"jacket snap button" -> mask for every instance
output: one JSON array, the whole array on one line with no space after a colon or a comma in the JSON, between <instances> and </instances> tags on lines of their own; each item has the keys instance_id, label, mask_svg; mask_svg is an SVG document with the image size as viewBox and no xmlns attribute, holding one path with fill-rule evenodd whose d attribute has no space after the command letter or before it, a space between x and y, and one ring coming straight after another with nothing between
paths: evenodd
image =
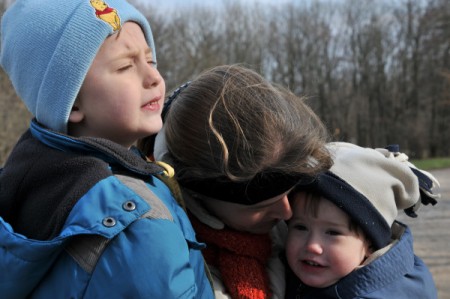
<instances>
[{"instance_id":1,"label":"jacket snap button","mask_svg":"<svg viewBox=\"0 0 450 299\"><path fill-rule=\"evenodd\" d=\"M116 220L112 217L105 217L102 222L105 227L112 227L116 225Z\"/></svg>"},{"instance_id":2,"label":"jacket snap button","mask_svg":"<svg viewBox=\"0 0 450 299\"><path fill-rule=\"evenodd\" d=\"M124 206L122 206L124 210L129 211L134 211L136 208L136 206L134 202L132 201L127 201L122 205Z\"/></svg>"}]
</instances>

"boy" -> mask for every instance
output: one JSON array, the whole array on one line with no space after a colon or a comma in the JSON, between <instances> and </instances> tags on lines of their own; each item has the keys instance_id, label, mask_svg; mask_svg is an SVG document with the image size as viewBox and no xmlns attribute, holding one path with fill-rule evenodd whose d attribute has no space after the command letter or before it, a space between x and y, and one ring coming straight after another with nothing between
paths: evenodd
<instances>
[{"instance_id":1,"label":"boy","mask_svg":"<svg viewBox=\"0 0 450 299\"><path fill-rule=\"evenodd\" d=\"M291 194L293 216L289 221L289 230L286 248L287 261L293 273L288 274L287 298L353 298L437 298L436 288L430 273L421 259L414 255L410 229L396 220L397 210L403 209L410 215L415 216L415 210L421 202L435 204L438 196L431 193L433 186L439 184L431 174L419 170L407 161L407 156L395 150L395 154L384 149L375 149L362 148L350 143L331 143L328 147L334 159L334 163L330 170L322 175L306 190L299 190Z\"/></svg>"},{"instance_id":2,"label":"boy","mask_svg":"<svg viewBox=\"0 0 450 299\"><path fill-rule=\"evenodd\" d=\"M164 169L156 164L146 162L132 147L136 140L158 132L163 124L160 117L166 84L156 68L156 58L151 29L145 17L124 0L73 0L61 2L50 0L17 0L4 14L2 22L0 62L10 78L18 94L34 116L30 128L21 138L13 150L0 176L0 292L3 298L212 298L212 289L206 276L200 249L204 246L195 240L195 235L186 215L163 182Z\"/></svg>"}]
</instances>

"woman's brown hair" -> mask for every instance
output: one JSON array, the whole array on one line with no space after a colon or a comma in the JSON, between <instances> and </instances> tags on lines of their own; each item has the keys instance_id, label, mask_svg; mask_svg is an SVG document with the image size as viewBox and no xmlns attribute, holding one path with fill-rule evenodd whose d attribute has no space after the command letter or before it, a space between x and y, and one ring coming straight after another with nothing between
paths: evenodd
<instances>
[{"instance_id":1,"label":"woman's brown hair","mask_svg":"<svg viewBox=\"0 0 450 299\"><path fill-rule=\"evenodd\" d=\"M332 162L329 154L324 145L328 137L325 127L317 116L303 100L287 90L273 85L253 70L237 65L229 65L216 67L206 71L191 82L189 86L179 93L173 102L165 118L165 136L170 159L167 161L173 165L177 174L188 175L195 179L224 177L237 182L252 180L257 174L267 171L289 174L302 174L313 176L329 168ZM145 140L139 144L142 150L149 152Z\"/></svg>"}]
</instances>

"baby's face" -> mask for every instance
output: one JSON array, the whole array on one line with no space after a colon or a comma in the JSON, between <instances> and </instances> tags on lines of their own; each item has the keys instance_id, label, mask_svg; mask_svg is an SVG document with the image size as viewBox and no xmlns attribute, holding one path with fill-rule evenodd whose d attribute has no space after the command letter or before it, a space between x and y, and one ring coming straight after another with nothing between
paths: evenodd
<instances>
[{"instance_id":1,"label":"baby's face","mask_svg":"<svg viewBox=\"0 0 450 299\"><path fill-rule=\"evenodd\" d=\"M362 233L358 233L350 229L350 220L347 214L336 206L331 202L322 198L318 199L314 198L307 200L319 200L317 214L313 215L312 211L306 208L305 202L307 201L305 193L297 193L294 199L292 208L294 215L289 221L289 230L286 247L286 253L288 262L291 268L304 284L314 287L323 288L332 285L351 272L364 261L366 257L370 254L369 247Z\"/></svg>"},{"instance_id":2,"label":"baby's face","mask_svg":"<svg viewBox=\"0 0 450 299\"><path fill-rule=\"evenodd\" d=\"M72 131L68 133L77 136L88 136L105 138L128 147L138 139L157 133L162 127L161 113L165 94L165 83L158 71L152 56L152 52L147 43L144 34L139 25L132 22L126 22L120 31L108 37L102 45L87 74L69 119Z\"/></svg>"}]
</instances>

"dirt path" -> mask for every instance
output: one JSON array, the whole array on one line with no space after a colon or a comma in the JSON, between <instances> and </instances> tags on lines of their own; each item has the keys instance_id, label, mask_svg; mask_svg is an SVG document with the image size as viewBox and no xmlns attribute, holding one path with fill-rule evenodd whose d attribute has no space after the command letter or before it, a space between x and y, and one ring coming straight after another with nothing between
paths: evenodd
<instances>
[{"instance_id":1,"label":"dirt path","mask_svg":"<svg viewBox=\"0 0 450 299\"><path fill-rule=\"evenodd\" d=\"M450 299L450 169L431 171L431 173L437 178L441 185L440 189L441 197L437 205L433 207L423 206L418 213L418 218L412 219L403 214L398 217L399 220L409 225L412 231L414 239L414 246L416 254L423 259L432 273L438 289L438 299Z\"/></svg>"}]
</instances>

